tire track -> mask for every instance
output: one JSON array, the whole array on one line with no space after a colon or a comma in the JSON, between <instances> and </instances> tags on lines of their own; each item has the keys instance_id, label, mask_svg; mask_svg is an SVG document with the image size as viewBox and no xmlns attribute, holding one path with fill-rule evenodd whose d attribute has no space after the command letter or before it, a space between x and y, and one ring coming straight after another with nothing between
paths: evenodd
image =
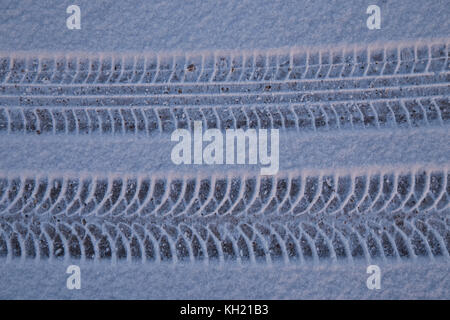
<instances>
[{"instance_id":1,"label":"tire track","mask_svg":"<svg viewBox=\"0 0 450 320\"><path fill-rule=\"evenodd\" d=\"M86 223L85 219L69 223L58 220L46 222L17 219L13 222L0 221L0 256L7 260L24 259L50 260L61 259L128 261L184 263L192 263L200 261L207 263L222 263L234 260L240 264L285 262L300 264L308 262L364 261L383 260L392 261L404 259L430 258L449 258L450 247L449 216L429 215L422 217L415 217L399 214L394 220L385 218L363 217L352 215L332 220L323 218L319 220L307 219L295 222L277 221L240 222L236 223L226 221L207 223L195 221L180 224L140 222L133 223L121 222L112 223L107 221Z\"/></svg>"},{"instance_id":2,"label":"tire track","mask_svg":"<svg viewBox=\"0 0 450 320\"><path fill-rule=\"evenodd\" d=\"M121 107L50 107L0 107L0 133L55 134L137 134L150 135L163 132L171 133L175 129L193 129L193 121L202 121L205 128L232 129L247 129L264 128L285 129L303 131L322 131L346 129L385 128L408 128L432 125L447 125L450 120L450 105L448 96L416 99L401 98L378 102L374 101L356 100L344 103L320 103L302 104L292 103L281 105L264 104L244 107L236 106L196 107Z\"/></svg>"},{"instance_id":3,"label":"tire track","mask_svg":"<svg viewBox=\"0 0 450 320\"><path fill-rule=\"evenodd\" d=\"M0 54L0 83L35 83L42 84L57 83L61 84L80 83L163 83L202 82L220 82L273 81L303 79L314 79L419 73L449 71L448 56L448 45L444 39L439 41L427 42L364 46L306 49L298 48L262 51L230 52L225 51L172 54L168 53L132 54L86 54L78 53L72 54L44 53L34 56L26 53Z\"/></svg>"},{"instance_id":4,"label":"tire track","mask_svg":"<svg viewBox=\"0 0 450 320\"><path fill-rule=\"evenodd\" d=\"M211 176L169 174L137 175L124 176L119 174L106 176L92 174L57 176L40 175L36 176L11 174L0 177L0 216L11 217L35 216L45 218L62 216L75 217L151 217L160 218L165 217L176 221L185 217L197 217L201 218L229 216L245 218L250 217L318 215L357 214L378 214L388 213L392 215L398 212L425 214L429 212L447 212L450 202L450 175L448 169L442 170L428 166L411 169L398 169L380 168L353 170L348 169L337 173L331 170L314 174L287 172L273 176L218 174Z\"/></svg>"},{"instance_id":5,"label":"tire track","mask_svg":"<svg viewBox=\"0 0 450 320\"><path fill-rule=\"evenodd\" d=\"M384 260L449 258L450 247L449 100L450 63L448 39L438 41L346 47L300 48L259 51L229 51L178 53L40 53L0 53L0 256L7 260L24 259L46 260L65 259L186 263L196 262L289 263ZM280 171L274 176L259 176L256 166L217 167L175 166L170 161L170 134L176 129L193 130L195 121L201 121L204 129L280 129Z\"/></svg>"}]
</instances>

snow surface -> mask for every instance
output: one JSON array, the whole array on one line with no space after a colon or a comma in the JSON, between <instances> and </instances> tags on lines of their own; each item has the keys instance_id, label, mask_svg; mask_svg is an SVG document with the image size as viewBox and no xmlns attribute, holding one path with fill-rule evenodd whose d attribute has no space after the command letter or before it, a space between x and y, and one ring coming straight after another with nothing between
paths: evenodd
<instances>
[{"instance_id":1,"label":"snow surface","mask_svg":"<svg viewBox=\"0 0 450 320\"><path fill-rule=\"evenodd\" d=\"M30 261L0 264L0 299L448 299L450 292L450 266L447 261L419 260L413 261L381 262L376 264L381 268L381 290L369 290L366 285L366 281L369 276L366 272L367 264L361 261L350 264L292 265L275 264L270 266L258 265L247 266L227 265L207 265L201 264L177 265L163 264L159 265L137 264L85 263L73 262L81 267L81 290L67 290L66 285L66 268L72 263L60 261L34 263Z\"/></svg>"},{"instance_id":2,"label":"snow surface","mask_svg":"<svg viewBox=\"0 0 450 320\"><path fill-rule=\"evenodd\" d=\"M176 50L277 48L286 46L361 43L380 41L443 37L450 35L450 7L447 0L437 0L419 4L414 0L378 0L374 1L362 0L339 1L335 0L307 1L287 1L255 0L237 1L221 0L217 1L153 0L92 1L88 0L71 1L45 0L38 1L26 0L2 0L0 18L0 50L81 50L85 51L136 50L167 51ZM68 6L75 3L81 7L81 30L68 30L65 23L68 15L64 12ZM380 30L369 30L366 26L366 8L372 4L380 5L382 22Z\"/></svg>"},{"instance_id":3,"label":"snow surface","mask_svg":"<svg viewBox=\"0 0 450 320\"><path fill-rule=\"evenodd\" d=\"M93 139L89 136L49 136L44 138L37 136L29 136L24 142L23 135L12 136L2 142L0 170L12 174L27 171L37 173L50 172L78 172L82 171L98 173L159 173L172 171L179 173L198 173L199 167L204 174L220 171L239 171L259 172L260 165L174 165L170 157L171 151L177 142L170 142L170 136L162 134L149 137L143 136L98 136L98 139ZM282 133L280 137L280 172L301 168L303 172L310 170L328 170L367 168L373 167L398 168L402 164L405 168L422 166L431 167L439 165L445 167L448 163L448 152L450 148L450 133L447 127L434 127L417 129L366 130L362 132L348 131L326 133L302 134L291 132Z\"/></svg>"},{"instance_id":4,"label":"snow surface","mask_svg":"<svg viewBox=\"0 0 450 320\"><path fill-rule=\"evenodd\" d=\"M305 47L379 43L448 37L450 33L450 6L448 0L433 1L418 4L415 0L285 1L182 1L98 1L80 0L75 3L81 7L82 30L67 30L65 8L74 1L30 1L0 0L0 52L28 51L33 54L39 51L72 53L76 51L95 52L102 51L109 52L128 51L135 52L202 51ZM249 265L225 264L221 265L193 263L188 265L119 263L111 264L108 260L92 263L63 260L37 261L22 259L0 260L0 299L11 299L243 299L450 299L450 265L448 256L441 259L426 259L412 258L378 262L382 271L382 290L369 290L366 286L366 261L341 263ZM298 136L294 133L282 134L280 170L295 170L300 162L303 170L336 170L369 172L378 166L406 171L420 166L447 170L450 149L448 125L427 128L350 131L309 134ZM168 135L147 137L131 136L99 136L95 139L74 135L37 137L21 135L0 135L0 171L5 175L46 173L57 174L88 172L95 173L165 173L170 170L191 172L198 168L173 168L167 158L170 148ZM70 291L66 287L66 268L71 263L81 265L82 289ZM381 7L382 29L371 31L366 28L366 7L376 3Z\"/></svg>"}]
</instances>

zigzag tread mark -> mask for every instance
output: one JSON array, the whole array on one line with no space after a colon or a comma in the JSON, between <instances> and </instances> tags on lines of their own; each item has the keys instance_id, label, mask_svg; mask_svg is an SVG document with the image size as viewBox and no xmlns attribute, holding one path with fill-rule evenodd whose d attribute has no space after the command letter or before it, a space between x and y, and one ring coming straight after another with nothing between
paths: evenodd
<instances>
[{"instance_id":1,"label":"zigzag tread mark","mask_svg":"<svg viewBox=\"0 0 450 320\"><path fill-rule=\"evenodd\" d=\"M303 263L309 261L354 261L360 259L368 261L376 259L414 259L418 257L433 259L437 257L449 258L450 240L449 221L445 217L429 216L414 218L399 215L393 220L369 218L363 219L354 216L339 220L273 222L203 223L142 223L78 222L67 223L61 222L17 221L13 223L4 221L0 222L0 256L9 259L66 259L163 262L181 263L198 261L211 262L237 261L239 263L263 263L284 262Z\"/></svg>"},{"instance_id":2,"label":"zigzag tread mark","mask_svg":"<svg viewBox=\"0 0 450 320\"><path fill-rule=\"evenodd\" d=\"M307 79L342 78L347 77L438 72L449 70L448 55L449 48L445 41L434 41L383 46L379 45L362 47L342 47L307 49L295 48L289 49L246 52L202 52L181 54L177 53L120 54L103 53L75 54L42 54L38 55L22 54L0 54L0 83L52 84L143 83L176 83L237 81L241 82Z\"/></svg>"},{"instance_id":3,"label":"zigzag tread mark","mask_svg":"<svg viewBox=\"0 0 450 320\"><path fill-rule=\"evenodd\" d=\"M450 201L450 175L447 170L425 169L402 172L380 169L371 173L347 174L325 174L318 176L311 176L288 173L272 177L220 175L200 177L172 176L168 177L146 176L113 177L103 176L76 177L16 176L0 178L0 216L43 216L49 214L53 216L66 215L76 217L98 216L159 217L258 216L282 216L312 214L366 213L399 212L421 213L426 212L443 212L448 209Z\"/></svg>"},{"instance_id":4,"label":"zigzag tread mark","mask_svg":"<svg viewBox=\"0 0 450 320\"><path fill-rule=\"evenodd\" d=\"M272 128L303 131L320 131L354 129L404 128L446 125L450 122L450 102L448 97L431 97L433 98L406 99L383 101L360 101L340 103L325 103L247 106L193 107L129 107L125 108L107 107L62 107L0 107L0 133L27 134L102 134L106 135L117 134L139 134L150 135L156 133L170 133L176 129L193 129L193 121L202 121L204 128L233 129L268 129Z\"/></svg>"}]
</instances>

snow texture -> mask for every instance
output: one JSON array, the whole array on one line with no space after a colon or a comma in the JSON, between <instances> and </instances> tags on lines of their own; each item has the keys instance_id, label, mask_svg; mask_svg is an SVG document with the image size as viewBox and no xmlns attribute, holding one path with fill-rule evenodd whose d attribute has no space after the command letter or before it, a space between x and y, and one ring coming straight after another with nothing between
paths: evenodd
<instances>
[{"instance_id":1,"label":"snow texture","mask_svg":"<svg viewBox=\"0 0 450 320\"><path fill-rule=\"evenodd\" d=\"M0 1L0 299L103 299L107 298L170 299L450 299L450 144L449 61L450 7L446 1L434 1L420 7L413 0L389 1L173 1L80 1L82 30L68 30L65 23L69 1ZM260 176L260 165L176 165L172 163L170 134L176 129L192 130L196 120L206 129L279 129L279 170L274 176ZM66 267L72 263L81 266L82 290L66 289ZM367 5L379 4L382 18L380 31L366 29ZM372 263L380 266L382 274L381 290L368 290L366 267Z\"/></svg>"},{"instance_id":2,"label":"snow texture","mask_svg":"<svg viewBox=\"0 0 450 320\"><path fill-rule=\"evenodd\" d=\"M2 12L0 29L1 47L8 50L81 50L85 51L148 50L153 51L229 49L252 49L290 47L294 46L363 43L379 41L416 39L448 36L450 32L448 0L429 1L421 6L415 0L387 0L367 1L363 0L339 1L274 1L268 0L226 1L173 1L151 0L97 1L81 0L76 2L82 10L81 30L73 31L65 27L67 15L65 11L72 1L43 0L38 2L29 0L1 0ZM372 4L378 4L382 13L382 29L373 31L366 29L366 8Z\"/></svg>"},{"instance_id":3,"label":"snow texture","mask_svg":"<svg viewBox=\"0 0 450 320\"><path fill-rule=\"evenodd\" d=\"M0 292L0 298L7 299L228 299L448 299L450 292L449 266L448 262L415 261L384 264L379 263L382 273L381 290L368 290L366 286L367 277L366 264L328 264L301 266L292 265L288 266L279 265L267 266L259 265L242 267L234 264L222 266L206 266L202 264L173 266L164 264L160 265L124 264L113 265L109 263L97 264L80 264L82 275L82 290L66 290L67 275L65 271L69 263L56 262L9 264L0 266L0 278L2 285Z\"/></svg>"}]
</instances>

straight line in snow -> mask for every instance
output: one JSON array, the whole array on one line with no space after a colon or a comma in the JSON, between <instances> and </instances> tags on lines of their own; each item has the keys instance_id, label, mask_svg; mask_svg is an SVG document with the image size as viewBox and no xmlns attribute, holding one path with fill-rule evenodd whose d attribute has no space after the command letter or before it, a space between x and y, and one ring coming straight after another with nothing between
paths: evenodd
<instances>
[{"instance_id":1,"label":"straight line in snow","mask_svg":"<svg viewBox=\"0 0 450 320\"><path fill-rule=\"evenodd\" d=\"M387 75L359 76L329 78L294 79L278 80L251 81L222 81L214 82L188 82L146 83L139 82L135 83L131 82L127 83L77 83L10 83L6 82L0 83L0 86L25 87L31 86L42 87L69 87L73 86L82 87L96 86L115 87L129 86L156 87L179 86L211 86L218 85L216 86L248 85L271 84L281 84L285 83L289 84L307 82L334 82L342 80L344 81L361 80L379 80L388 79L411 78L420 78L426 76L435 76L436 72L428 72L424 73L397 74ZM448 75L448 72L440 72L439 75Z\"/></svg>"},{"instance_id":2,"label":"straight line in snow","mask_svg":"<svg viewBox=\"0 0 450 320\"><path fill-rule=\"evenodd\" d=\"M437 88L441 88L448 89L450 94L450 83L432 83L434 84L418 85L412 85L372 88L340 89L318 90L290 91L264 92L259 92L233 93L229 94L223 93L211 93L177 94L158 94L144 95L140 94L132 95L129 94L125 95L50 95L0 95L0 100L2 97L15 98L47 98L51 99L60 98L113 98L121 97L126 98L151 98L155 97L158 98L162 97L167 98L181 98L185 96L194 97L211 97L209 96L219 97L254 96L260 96L264 97L269 96L280 96L288 94L308 93L310 92L319 93L325 93L344 92L348 93L355 92L370 92L388 90L418 89Z\"/></svg>"}]
</instances>

